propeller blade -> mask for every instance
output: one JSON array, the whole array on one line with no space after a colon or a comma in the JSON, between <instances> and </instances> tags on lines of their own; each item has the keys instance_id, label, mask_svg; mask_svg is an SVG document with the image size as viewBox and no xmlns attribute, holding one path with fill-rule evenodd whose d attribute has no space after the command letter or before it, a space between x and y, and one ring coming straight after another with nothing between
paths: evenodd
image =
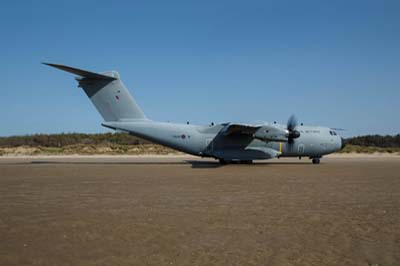
<instances>
[{"instance_id":1,"label":"propeller blade","mask_svg":"<svg viewBox=\"0 0 400 266\"><path fill-rule=\"evenodd\" d=\"M296 115L291 115L288 120L287 124L287 128L289 131L293 131L296 128L297 124L297 120L295 116Z\"/></svg>"},{"instance_id":2,"label":"propeller blade","mask_svg":"<svg viewBox=\"0 0 400 266\"><path fill-rule=\"evenodd\" d=\"M291 115L288 120L287 125L287 130L289 131L288 138L288 143L291 144L294 142L294 139L300 137L300 132L294 129L296 128L298 123L296 118L295 115Z\"/></svg>"}]
</instances>

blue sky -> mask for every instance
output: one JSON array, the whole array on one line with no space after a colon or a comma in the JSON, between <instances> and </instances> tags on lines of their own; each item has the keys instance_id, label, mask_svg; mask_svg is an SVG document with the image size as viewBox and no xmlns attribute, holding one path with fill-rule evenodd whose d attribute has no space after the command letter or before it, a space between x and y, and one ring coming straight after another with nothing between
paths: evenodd
<instances>
[{"instance_id":1,"label":"blue sky","mask_svg":"<svg viewBox=\"0 0 400 266\"><path fill-rule=\"evenodd\" d=\"M374 134L394 134L400 132L400 1L319 1L88 1L70 1L5 1L0 10L0 106L0 136L40 133L78 132L106 132L100 125L102 119L85 95L76 85L72 75L41 65L42 61L64 64L95 71L118 70L126 84L148 117L154 120L207 124L211 122L240 121L244 122L277 121L284 123L293 112L305 124L347 128L345 135Z\"/></svg>"}]
</instances>

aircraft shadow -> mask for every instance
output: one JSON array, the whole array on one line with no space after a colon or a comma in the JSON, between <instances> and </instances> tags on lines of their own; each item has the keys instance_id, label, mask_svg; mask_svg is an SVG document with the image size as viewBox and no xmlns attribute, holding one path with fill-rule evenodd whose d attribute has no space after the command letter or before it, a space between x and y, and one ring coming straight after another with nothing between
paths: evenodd
<instances>
[{"instance_id":1,"label":"aircraft shadow","mask_svg":"<svg viewBox=\"0 0 400 266\"><path fill-rule=\"evenodd\" d=\"M266 161L264 162L259 162L247 164L236 163L224 164L220 164L219 162L201 161L188 160L186 162L192 165L192 168L212 168L227 167L231 166L252 167L262 166L283 165L310 165L312 164L306 161L300 162L287 161L289 162L275 162L277 161L271 162Z\"/></svg>"},{"instance_id":2,"label":"aircraft shadow","mask_svg":"<svg viewBox=\"0 0 400 266\"><path fill-rule=\"evenodd\" d=\"M202 161L188 160L184 161L188 164L191 164L191 167L194 168L200 169L201 168L218 168L224 166L218 162Z\"/></svg>"},{"instance_id":3,"label":"aircraft shadow","mask_svg":"<svg viewBox=\"0 0 400 266\"><path fill-rule=\"evenodd\" d=\"M251 164L242 164L238 163L226 164L221 164L217 161L213 162L214 161L188 160L172 162L164 162L156 161L152 162L146 161L125 161L107 162L101 161L97 162L91 161L61 161L41 160L25 162L5 163L7 164L18 165L31 164L35 164L40 165L40 164L63 165L187 165L191 165L191 168L196 169L216 168L223 167L235 166L250 167L264 166L275 165L311 165L311 163L305 161L301 162L295 162L291 161L285 162L275 162L258 162Z\"/></svg>"},{"instance_id":4,"label":"aircraft shadow","mask_svg":"<svg viewBox=\"0 0 400 266\"><path fill-rule=\"evenodd\" d=\"M182 165L187 164L184 162L134 162L130 161L122 162L87 162L89 161L83 162L63 161L30 161L32 162L22 163L18 163L21 164L61 164L82 165Z\"/></svg>"},{"instance_id":5,"label":"aircraft shadow","mask_svg":"<svg viewBox=\"0 0 400 266\"><path fill-rule=\"evenodd\" d=\"M196 169L197 168L217 168L223 166L217 162L201 161L196 161L188 160L176 162L139 162L135 161L117 162L84 162L62 161L45 161L39 160L41 161L32 161L24 163L16 163L19 164L41 164L64 165L185 165L190 164L192 168Z\"/></svg>"}]
</instances>

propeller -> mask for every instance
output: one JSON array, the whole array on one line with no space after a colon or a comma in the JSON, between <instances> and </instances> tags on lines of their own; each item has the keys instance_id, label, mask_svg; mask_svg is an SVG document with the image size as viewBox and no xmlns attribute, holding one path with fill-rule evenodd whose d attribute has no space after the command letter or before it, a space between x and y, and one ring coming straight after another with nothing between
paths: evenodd
<instances>
[{"instance_id":1,"label":"propeller","mask_svg":"<svg viewBox=\"0 0 400 266\"><path fill-rule=\"evenodd\" d=\"M293 115L291 115L288 120L287 123L287 127L288 133L287 138L288 136L288 143L291 144L293 143L296 138L300 137L300 132L296 130L297 124L297 120L295 116Z\"/></svg>"}]
</instances>

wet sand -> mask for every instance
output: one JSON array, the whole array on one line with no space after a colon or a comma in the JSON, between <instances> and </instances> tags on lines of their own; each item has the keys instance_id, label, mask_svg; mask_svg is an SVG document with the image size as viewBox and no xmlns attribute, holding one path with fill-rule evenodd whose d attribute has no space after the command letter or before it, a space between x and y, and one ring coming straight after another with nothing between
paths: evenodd
<instances>
[{"instance_id":1,"label":"wet sand","mask_svg":"<svg viewBox=\"0 0 400 266\"><path fill-rule=\"evenodd\" d=\"M0 159L0 265L372 265L400 265L400 156L334 156L322 160L321 165L312 165L309 160L284 159L268 161L251 165L231 165L221 166L214 161L182 156L108 157L73 157L21 157Z\"/></svg>"}]
</instances>

